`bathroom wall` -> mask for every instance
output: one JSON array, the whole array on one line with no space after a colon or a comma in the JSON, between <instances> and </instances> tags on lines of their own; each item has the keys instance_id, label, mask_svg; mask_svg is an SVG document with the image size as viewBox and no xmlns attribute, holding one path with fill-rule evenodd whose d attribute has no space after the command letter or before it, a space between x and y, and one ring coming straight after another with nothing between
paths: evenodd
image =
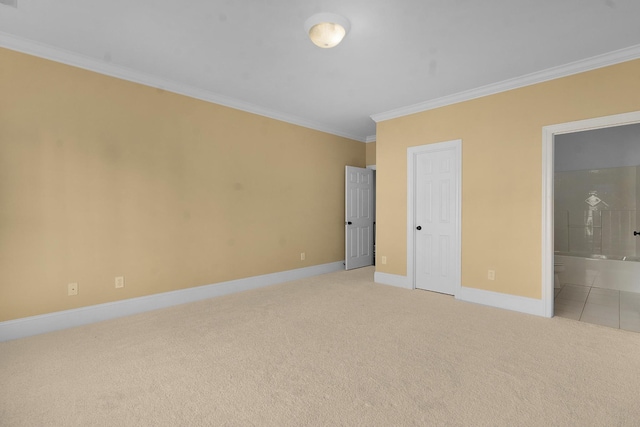
<instances>
[{"instance_id":1,"label":"bathroom wall","mask_svg":"<svg viewBox=\"0 0 640 427\"><path fill-rule=\"evenodd\" d=\"M555 158L554 163L555 171L564 171L590 169L596 169L640 165L640 124L626 125L560 135L555 136Z\"/></svg>"},{"instance_id":2,"label":"bathroom wall","mask_svg":"<svg viewBox=\"0 0 640 427\"><path fill-rule=\"evenodd\" d=\"M600 254L620 256L637 256L636 239L632 234L637 224L638 167L629 167L579 170L577 171L555 172L554 206L555 244L555 251L586 254Z\"/></svg>"},{"instance_id":3,"label":"bathroom wall","mask_svg":"<svg viewBox=\"0 0 640 427\"><path fill-rule=\"evenodd\" d=\"M638 168L640 164L640 124L636 124L574 133L557 136L555 140L555 250L563 252L625 256L636 256L639 248L633 232L638 226L639 181Z\"/></svg>"}]
</instances>

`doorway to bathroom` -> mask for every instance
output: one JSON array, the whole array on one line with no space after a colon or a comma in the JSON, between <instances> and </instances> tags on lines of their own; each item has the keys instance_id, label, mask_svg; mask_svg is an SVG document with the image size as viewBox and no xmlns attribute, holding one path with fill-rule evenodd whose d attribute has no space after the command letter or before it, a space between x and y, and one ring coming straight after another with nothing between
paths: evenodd
<instances>
[{"instance_id":1,"label":"doorway to bathroom","mask_svg":"<svg viewBox=\"0 0 640 427\"><path fill-rule=\"evenodd\" d=\"M543 132L544 174L543 275L543 296L546 314L640 332L640 236L633 234L640 231L640 118L640 112L636 112L545 127ZM554 288L554 265L561 265Z\"/></svg>"}]
</instances>

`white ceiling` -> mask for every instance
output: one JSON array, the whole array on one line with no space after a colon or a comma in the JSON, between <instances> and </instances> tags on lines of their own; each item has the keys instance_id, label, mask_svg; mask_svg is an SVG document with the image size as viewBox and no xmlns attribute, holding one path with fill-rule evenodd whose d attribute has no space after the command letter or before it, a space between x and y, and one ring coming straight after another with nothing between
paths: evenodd
<instances>
[{"instance_id":1,"label":"white ceiling","mask_svg":"<svg viewBox=\"0 0 640 427\"><path fill-rule=\"evenodd\" d=\"M209 100L360 140L375 135L375 124L370 116L441 98L622 49L640 47L640 0L244 0L19 0L17 9L0 4L0 45ZM333 49L321 49L312 44L303 30L304 21L316 12L340 13L351 21L351 30L341 45Z\"/></svg>"}]
</instances>

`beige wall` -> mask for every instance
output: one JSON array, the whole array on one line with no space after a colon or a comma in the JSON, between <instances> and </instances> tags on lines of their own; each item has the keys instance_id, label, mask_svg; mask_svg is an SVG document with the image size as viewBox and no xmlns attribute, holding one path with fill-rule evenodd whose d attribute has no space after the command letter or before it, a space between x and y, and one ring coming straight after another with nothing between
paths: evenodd
<instances>
[{"instance_id":1,"label":"beige wall","mask_svg":"<svg viewBox=\"0 0 640 427\"><path fill-rule=\"evenodd\" d=\"M366 165L376 165L376 142L371 142L366 144Z\"/></svg>"},{"instance_id":2,"label":"beige wall","mask_svg":"<svg viewBox=\"0 0 640 427\"><path fill-rule=\"evenodd\" d=\"M365 144L339 137L2 49L0 49L0 272L0 321L269 273L344 260L344 165L365 166ZM79 296L67 297L68 282L79 282ZM114 276L125 275L126 288L114 289ZM304 250L307 260L299 261Z\"/></svg>"},{"instance_id":3,"label":"beige wall","mask_svg":"<svg viewBox=\"0 0 640 427\"><path fill-rule=\"evenodd\" d=\"M543 126L590 118L640 110L640 60L621 64L383 122L377 123L377 222L378 228L377 257L387 256L387 265L377 262L377 271L406 276L407 251L406 246L406 160L408 147L457 139L463 140L462 201L462 282L463 286L541 299L541 260L542 130ZM487 269L496 270L496 281L487 281Z\"/></svg>"}]
</instances>

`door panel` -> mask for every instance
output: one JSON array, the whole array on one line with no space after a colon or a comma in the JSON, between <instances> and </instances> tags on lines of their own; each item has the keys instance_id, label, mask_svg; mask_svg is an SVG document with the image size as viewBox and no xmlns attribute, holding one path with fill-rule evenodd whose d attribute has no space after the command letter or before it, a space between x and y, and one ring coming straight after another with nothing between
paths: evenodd
<instances>
[{"instance_id":1,"label":"door panel","mask_svg":"<svg viewBox=\"0 0 640 427\"><path fill-rule=\"evenodd\" d=\"M415 155L415 212L414 219L415 223L414 232L415 251L414 255L415 275L415 287L448 294L454 294L457 278L454 270L457 254L454 242L457 238L457 222L456 217L458 210L456 205L457 171L455 167L456 151L452 150L437 150L420 152Z\"/></svg>"},{"instance_id":2,"label":"door panel","mask_svg":"<svg viewBox=\"0 0 640 427\"><path fill-rule=\"evenodd\" d=\"M345 269L350 269L373 265L373 190L373 170L347 166L345 179L346 185L345 192L346 196L345 205L346 209L345 216Z\"/></svg>"}]
</instances>

